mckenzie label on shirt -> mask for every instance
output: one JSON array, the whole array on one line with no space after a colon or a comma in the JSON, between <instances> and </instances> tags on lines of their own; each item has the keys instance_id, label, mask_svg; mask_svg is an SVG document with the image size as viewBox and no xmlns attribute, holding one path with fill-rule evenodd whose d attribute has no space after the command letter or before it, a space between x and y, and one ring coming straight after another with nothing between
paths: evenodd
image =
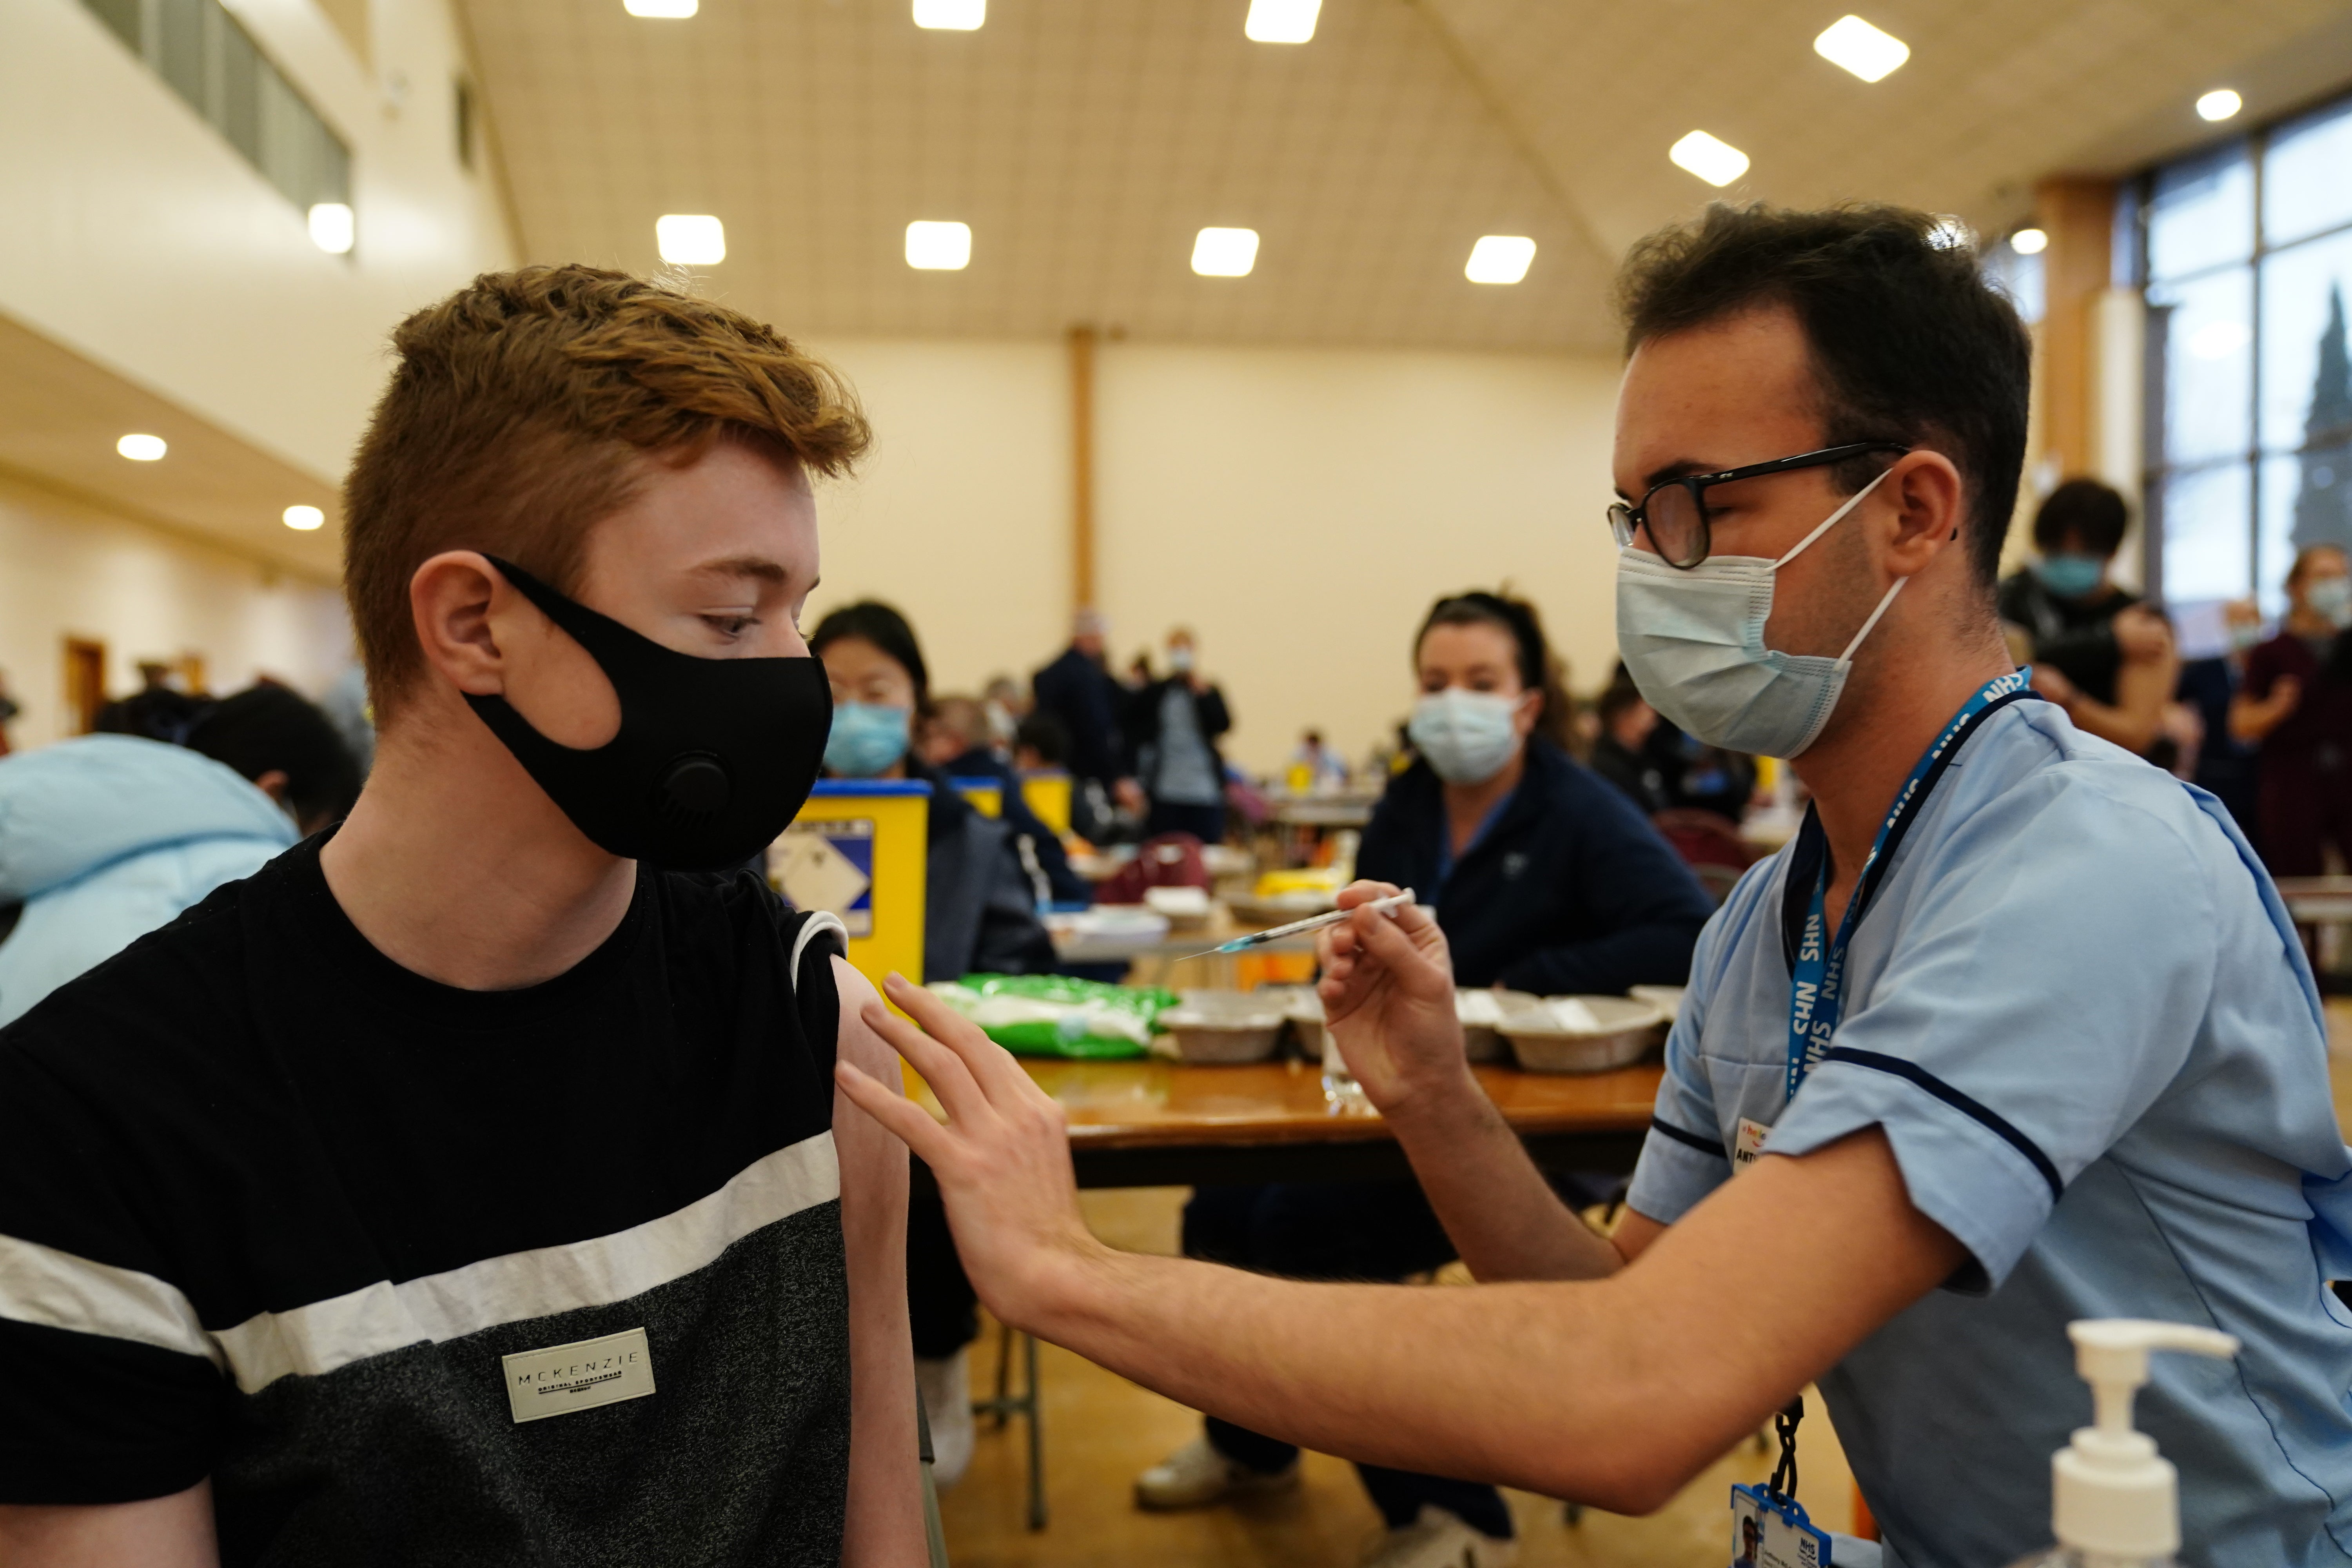
<instances>
[{"instance_id":1,"label":"mckenzie label on shirt","mask_svg":"<svg viewBox=\"0 0 2352 1568\"><path fill-rule=\"evenodd\" d=\"M656 1392L646 1331L639 1328L595 1339L501 1357L514 1421L520 1423L648 1395Z\"/></svg>"}]
</instances>

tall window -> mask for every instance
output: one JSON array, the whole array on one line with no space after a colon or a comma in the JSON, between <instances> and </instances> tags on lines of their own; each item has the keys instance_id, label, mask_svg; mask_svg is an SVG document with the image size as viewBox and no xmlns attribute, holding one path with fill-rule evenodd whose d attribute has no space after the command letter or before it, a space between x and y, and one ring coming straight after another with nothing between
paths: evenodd
<instances>
[{"instance_id":1,"label":"tall window","mask_svg":"<svg viewBox=\"0 0 2352 1568\"><path fill-rule=\"evenodd\" d=\"M299 209L351 203L350 153L346 146L217 0L83 0L86 5Z\"/></svg>"},{"instance_id":2,"label":"tall window","mask_svg":"<svg viewBox=\"0 0 2352 1568\"><path fill-rule=\"evenodd\" d=\"M2347 298L2352 298L2352 99L2155 171L2138 184L2140 265L2147 303L2149 391L2147 511L2153 552L2151 584L2177 612L2252 595L2273 615L2284 607L2284 577L2296 550L2323 542L2352 548L2352 346L2347 340Z\"/></svg>"}]
</instances>

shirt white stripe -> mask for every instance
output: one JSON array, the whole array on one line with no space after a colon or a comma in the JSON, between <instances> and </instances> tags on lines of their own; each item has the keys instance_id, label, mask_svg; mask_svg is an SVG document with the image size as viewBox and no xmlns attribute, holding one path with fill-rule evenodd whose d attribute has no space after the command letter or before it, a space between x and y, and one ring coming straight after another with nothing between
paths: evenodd
<instances>
[{"instance_id":1,"label":"shirt white stripe","mask_svg":"<svg viewBox=\"0 0 2352 1568\"><path fill-rule=\"evenodd\" d=\"M157 1345L224 1363L248 1394L288 1374L317 1375L409 1344L446 1342L498 1325L621 1301L707 1267L735 1242L769 1224L839 1197L839 1170L830 1131L766 1155L708 1196L669 1215L609 1236L491 1258L399 1284L379 1281L347 1294L280 1312L263 1312L215 1335L205 1332L185 1296L162 1279L0 1236L0 1317Z\"/></svg>"},{"instance_id":2,"label":"shirt white stripe","mask_svg":"<svg viewBox=\"0 0 2352 1568\"><path fill-rule=\"evenodd\" d=\"M145 1273L107 1265L6 1235L0 1235L0 1317L31 1324L89 1332L224 1362L223 1352L205 1331L192 1303L177 1288Z\"/></svg>"}]
</instances>

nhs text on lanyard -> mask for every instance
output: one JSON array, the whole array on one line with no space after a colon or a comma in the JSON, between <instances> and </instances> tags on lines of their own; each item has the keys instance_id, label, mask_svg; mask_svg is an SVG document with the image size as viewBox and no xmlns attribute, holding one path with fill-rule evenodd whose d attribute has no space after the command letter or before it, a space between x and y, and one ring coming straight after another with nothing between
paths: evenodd
<instances>
[{"instance_id":1,"label":"nhs text on lanyard","mask_svg":"<svg viewBox=\"0 0 2352 1568\"><path fill-rule=\"evenodd\" d=\"M1987 683L1960 710L1918 761L1879 831L1857 877L1844 917L1833 940L1824 936L1824 907L1830 868L1826 858L1818 870L1793 968L1786 1093L1792 1100L1807 1076L1827 1051L1842 1015L1843 968L1848 943L1874 888L1882 858L1911 814L1921 805L1944 757L1987 709L2027 689L2030 671L2021 668Z\"/></svg>"}]
</instances>

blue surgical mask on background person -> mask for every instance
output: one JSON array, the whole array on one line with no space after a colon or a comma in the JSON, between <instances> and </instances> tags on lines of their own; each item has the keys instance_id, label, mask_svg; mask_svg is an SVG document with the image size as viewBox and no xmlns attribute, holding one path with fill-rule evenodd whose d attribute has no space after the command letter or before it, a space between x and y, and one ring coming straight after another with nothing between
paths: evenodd
<instances>
[{"instance_id":1,"label":"blue surgical mask on background person","mask_svg":"<svg viewBox=\"0 0 2352 1568\"><path fill-rule=\"evenodd\" d=\"M2305 592L2305 598L2311 607L2340 630L2352 625L2352 577L2321 578L2311 583Z\"/></svg>"},{"instance_id":2,"label":"blue surgical mask on background person","mask_svg":"<svg viewBox=\"0 0 2352 1568\"><path fill-rule=\"evenodd\" d=\"M1475 785L1490 780L1506 766L1521 744L1513 720L1520 700L1509 696L1450 688L1422 696L1416 702L1407 726L1409 738L1443 781L1452 785Z\"/></svg>"},{"instance_id":3,"label":"blue surgical mask on background person","mask_svg":"<svg viewBox=\"0 0 2352 1568\"><path fill-rule=\"evenodd\" d=\"M2061 598L2076 599L2084 597L2096 590L2104 577L2105 563L2102 558L2084 553L2061 552L2049 555L2032 563L2031 569L2046 590Z\"/></svg>"},{"instance_id":4,"label":"blue surgical mask on background person","mask_svg":"<svg viewBox=\"0 0 2352 1568\"><path fill-rule=\"evenodd\" d=\"M1652 552L1627 547L1621 551L1616 583L1618 641L1624 666L1645 700L1664 718L1702 742L1731 752L1790 759L1809 748L1825 724L1851 670L1853 656L1909 578L1898 578L1838 657L1792 655L1763 646L1777 573L1857 506L1886 477L1883 471L1778 560L1748 556L1710 556L1691 569L1677 569Z\"/></svg>"},{"instance_id":5,"label":"blue surgical mask on background person","mask_svg":"<svg viewBox=\"0 0 2352 1568\"><path fill-rule=\"evenodd\" d=\"M881 774L904 756L909 744L910 712L904 708L845 701L835 704L824 759L827 770L848 778L870 778Z\"/></svg>"}]
</instances>

